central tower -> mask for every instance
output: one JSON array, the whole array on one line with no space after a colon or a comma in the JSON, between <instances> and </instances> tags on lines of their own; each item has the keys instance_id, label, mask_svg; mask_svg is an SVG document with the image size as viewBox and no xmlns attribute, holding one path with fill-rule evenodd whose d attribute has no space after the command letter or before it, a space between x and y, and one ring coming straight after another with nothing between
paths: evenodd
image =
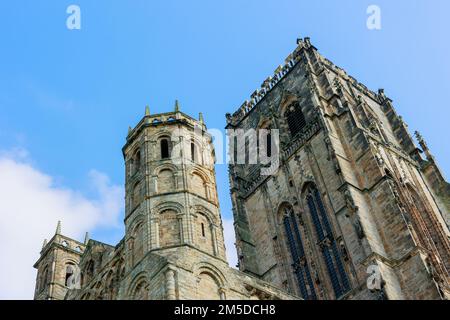
<instances>
[{"instance_id":1,"label":"central tower","mask_svg":"<svg viewBox=\"0 0 450 320\"><path fill-rule=\"evenodd\" d=\"M148 106L144 117L134 129L129 131L126 144L123 148L126 170L126 212L125 216L126 234L125 238L127 266L131 269L150 251L170 251L181 246L189 246L222 260L226 261L222 226L217 195L214 168L215 159L211 136L207 132L201 113L198 121L181 112L176 101L174 111L151 115Z\"/></svg>"}]
</instances>

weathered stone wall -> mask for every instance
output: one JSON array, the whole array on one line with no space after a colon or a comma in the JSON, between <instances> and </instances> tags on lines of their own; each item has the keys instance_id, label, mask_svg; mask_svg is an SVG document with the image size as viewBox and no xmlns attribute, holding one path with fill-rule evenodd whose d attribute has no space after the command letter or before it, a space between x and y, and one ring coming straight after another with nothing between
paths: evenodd
<instances>
[{"instance_id":1,"label":"weathered stone wall","mask_svg":"<svg viewBox=\"0 0 450 320\"><path fill-rule=\"evenodd\" d=\"M53 295L55 299L80 299L84 300L119 299L297 299L292 296L262 281L230 268L226 262L222 223L219 211L214 170L214 156L210 136L193 136L194 124L205 130L205 126L201 123L177 111L173 113L151 116L147 114L134 130L130 131L124 153L126 164L126 210L125 217L126 233L124 239L115 247L93 240L89 241L75 261L81 272L81 287L68 290L67 286L55 287ZM64 267L65 259L59 252L46 250L37 265L40 269L50 261L56 261L56 277L63 280L66 275ZM161 139L169 139L169 158L161 157L168 154L161 147ZM37 298L45 298L44 290ZM182 147L177 149L177 141L182 143Z\"/></svg>"},{"instance_id":2,"label":"weathered stone wall","mask_svg":"<svg viewBox=\"0 0 450 320\"><path fill-rule=\"evenodd\" d=\"M309 284L315 288L317 298L332 299L337 297L333 289L330 272L322 256L323 244L316 245L317 231L305 198L305 191L312 182L319 191L331 226L332 238L326 240L339 246L339 254L350 283L350 290L338 298L371 299L385 297L393 299L438 298L445 295L449 287L448 268L445 262L449 254L448 231L445 221L447 214L442 196L436 197L438 190L433 185L431 175L438 176L435 166L432 173L422 173L423 161L405 125L382 90L375 94L319 54L307 39L299 41L299 47L286 60L286 66L276 69L275 76L266 80L259 91L233 115L228 115L228 129L257 129L266 126L280 130L280 168L273 176L263 177L259 174L260 166L252 164L230 164L230 182L241 270L258 276L288 291L301 295L294 268L299 268L293 260L280 214L284 205L291 206L298 218L304 252L302 272L309 270L315 280ZM301 106L307 124L299 136L291 137L285 113L296 102ZM384 284L375 294L368 291L366 283L368 265L378 265ZM429 161L434 163L423 142L421 142ZM311 129L316 121L320 128ZM245 153L243 146L237 153ZM426 209L427 214L418 214Z\"/></svg>"},{"instance_id":3,"label":"weathered stone wall","mask_svg":"<svg viewBox=\"0 0 450 320\"><path fill-rule=\"evenodd\" d=\"M320 55L307 38L298 42L298 47L252 97L232 115L227 115L227 129L240 129L249 134L235 137L244 141L232 152L248 163L230 165L230 182L240 271L232 269L227 264L214 170L214 150L202 118L196 120L181 112L177 104L174 112L151 115L149 111L134 129L130 129L123 151L126 177L125 221L126 231L123 240L115 247L93 240L83 244L61 235L59 230L49 243L45 245L35 266L38 270L35 299L296 299L438 299L450 296L449 282L450 254L448 219L448 186L423 138L417 133L418 140L426 159L422 157L404 123L383 91L372 92ZM271 151L280 157L272 162L277 170L268 175L262 173L268 166L248 162L258 150L250 151L244 136L250 137L258 129L279 129L280 143ZM66 281L68 263L81 269L81 287L69 290ZM286 115L300 107L304 119L288 120ZM369 271L375 268L377 285L369 288ZM302 128L292 135L292 120Z\"/></svg>"}]
</instances>

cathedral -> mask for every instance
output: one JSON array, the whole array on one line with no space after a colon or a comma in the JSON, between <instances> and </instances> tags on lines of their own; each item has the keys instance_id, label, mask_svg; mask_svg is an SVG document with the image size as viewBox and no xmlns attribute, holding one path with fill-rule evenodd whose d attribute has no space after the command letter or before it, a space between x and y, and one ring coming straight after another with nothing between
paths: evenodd
<instances>
[{"instance_id":1,"label":"cathedral","mask_svg":"<svg viewBox=\"0 0 450 320\"><path fill-rule=\"evenodd\" d=\"M146 108L144 117L133 129L129 128L123 151L125 166L125 236L115 247L86 237L83 243L63 235L60 222L51 241L45 241L36 265L37 277L34 297L39 300L190 299L302 299L307 300L450 299L450 235L449 226L450 188L423 138L416 132L417 146L406 125L382 89L373 92L321 55L307 38L297 40L297 47L274 72L234 113L225 115L228 138L229 175L239 270L229 267L226 258L223 231L216 186L213 138L206 128L202 115L195 119L181 111L177 102L172 112L153 114Z\"/></svg>"}]
</instances>

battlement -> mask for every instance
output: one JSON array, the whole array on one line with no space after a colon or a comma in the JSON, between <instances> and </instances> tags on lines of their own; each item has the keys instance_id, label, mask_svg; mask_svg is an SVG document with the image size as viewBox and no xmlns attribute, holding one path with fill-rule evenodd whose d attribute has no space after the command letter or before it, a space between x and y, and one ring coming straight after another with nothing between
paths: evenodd
<instances>
[{"instance_id":1,"label":"battlement","mask_svg":"<svg viewBox=\"0 0 450 320\"><path fill-rule=\"evenodd\" d=\"M280 65L274 70L274 74L264 80L259 89L256 89L251 95L249 100L245 100L239 108L232 114L228 113L226 114L227 124L233 126L240 122L250 112L255 108L258 104L301 60L301 51L304 49L308 49L312 48L318 50L311 44L309 36L302 39L297 39L297 46L294 51L289 54L284 61L284 65ZM382 89L380 89L377 93L369 89L363 84L359 82L353 77L348 74L345 70L336 65L331 61L320 55L320 59L322 70L327 69L339 75L344 79L349 82L357 89L375 101L380 102L386 98Z\"/></svg>"},{"instance_id":2,"label":"battlement","mask_svg":"<svg viewBox=\"0 0 450 320\"><path fill-rule=\"evenodd\" d=\"M175 103L174 111L162 113L150 114L150 108L146 105L145 111L145 115L134 128L129 127L128 132L126 139L127 141L125 145L122 150L125 150L129 144L139 133L143 128L153 126L163 126L182 122L183 123L191 127L197 127L202 129L202 131L206 132L207 128L204 122L202 113L199 113L199 117L198 120L192 117L185 113L180 111L177 99Z\"/></svg>"},{"instance_id":3,"label":"battlement","mask_svg":"<svg viewBox=\"0 0 450 320\"><path fill-rule=\"evenodd\" d=\"M249 100L245 100L243 104L232 115L228 113L226 115L228 125L237 123L243 119L250 111L254 109L257 104L276 86L278 82L282 80L294 67L301 59L300 55L301 49L315 48L311 45L309 36L302 39L297 39L297 46L295 50L287 56L284 62L284 65L280 65L274 70L274 74L264 80L259 89L256 89L251 95Z\"/></svg>"}]
</instances>

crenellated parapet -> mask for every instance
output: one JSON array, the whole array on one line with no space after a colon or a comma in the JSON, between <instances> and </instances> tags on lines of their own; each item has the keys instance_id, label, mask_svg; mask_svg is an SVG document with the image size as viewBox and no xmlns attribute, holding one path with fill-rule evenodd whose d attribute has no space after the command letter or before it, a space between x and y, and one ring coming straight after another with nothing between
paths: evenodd
<instances>
[{"instance_id":1,"label":"crenellated parapet","mask_svg":"<svg viewBox=\"0 0 450 320\"><path fill-rule=\"evenodd\" d=\"M227 113L226 116L227 120L227 124L232 126L240 121L252 110L297 64L301 59L301 50L306 49L313 48L308 37L297 40L297 46L295 50L286 57L283 65L279 65L274 71L274 74L264 80L259 89L256 89L251 95L249 100L244 101L237 111L232 114Z\"/></svg>"}]
</instances>

